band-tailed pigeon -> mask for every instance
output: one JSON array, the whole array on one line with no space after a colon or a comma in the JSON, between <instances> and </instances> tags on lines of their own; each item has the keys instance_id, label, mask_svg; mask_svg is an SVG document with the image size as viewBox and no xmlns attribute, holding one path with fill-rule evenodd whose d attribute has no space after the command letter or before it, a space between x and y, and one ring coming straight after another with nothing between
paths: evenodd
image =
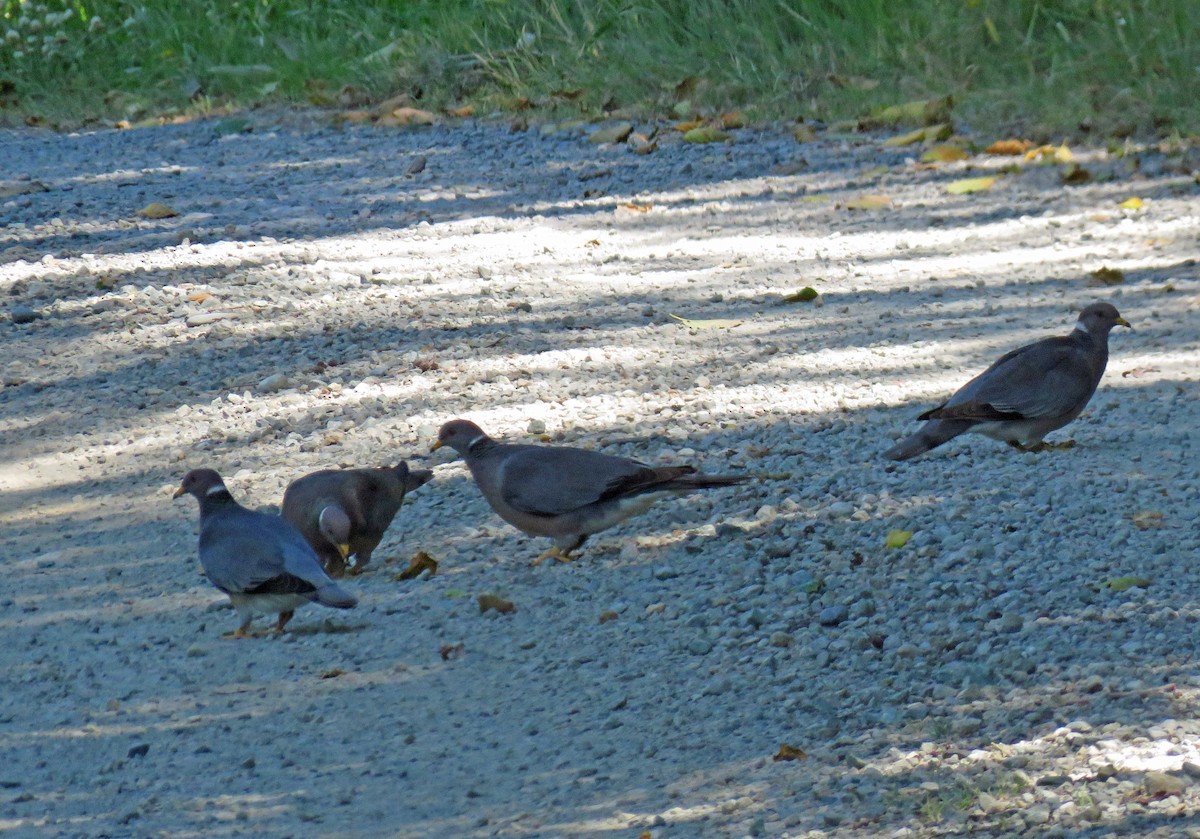
<instances>
[{"instance_id":1,"label":"band-tailed pigeon","mask_svg":"<svg viewBox=\"0 0 1200 839\"><path fill-rule=\"evenodd\" d=\"M927 422L921 429L884 453L891 460L906 460L926 452L965 432L981 433L1024 451L1039 451L1050 448L1069 448L1074 442L1052 445L1041 442L1044 436L1074 420L1086 406L1098 386L1108 360L1108 336L1114 325L1131 326L1110 303L1098 302L1083 308L1073 331L1068 336L1047 338L1009 352L957 391L949 400L917 417Z\"/></svg>"},{"instance_id":2,"label":"band-tailed pigeon","mask_svg":"<svg viewBox=\"0 0 1200 839\"><path fill-rule=\"evenodd\" d=\"M299 530L320 558L331 577L341 577L347 570L347 559L354 554L356 561L348 570L352 576L361 573L402 505L406 494L428 482L433 475L429 469L410 470L405 462L392 467L318 471L299 478L288 486L283 497L282 516Z\"/></svg>"},{"instance_id":3,"label":"band-tailed pigeon","mask_svg":"<svg viewBox=\"0 0 1200 839\"><path fill-rule=\"evenodd\" d=\"M632 516L646 511L654 502L667 495L738 484L750 476L721 476L698 474L692 465L654 467L632 460L573 447L551 447L523 444L505 444L492 439L473 422L457 419L442 425L434 449L449 445L462 456L485 499L500 517L528 535L552 537L556 545L536 558L535 565L550 557L565 561L591 535L611 527Z\"/></svg>"},{"instance_id":4,"label":"band-tailed pigeon","mask_svg":"<svg viewBox=\"0 0 1200 839\"><path fill-rule=\"evenodd\" d=\"M358 600L330 579L323 570L317 557L298 531L280 517L246 509L234 500L217 472L211 469L195 469L186 474L174 497L190 494L198 499L200 512L199 557L205 573L214 586L228 595L241 620L233 637L246 637L254 614L278 614L276 631L281 632L297 608L309 602L335 608L353 608Z\"/></svg>"}]
</instances>

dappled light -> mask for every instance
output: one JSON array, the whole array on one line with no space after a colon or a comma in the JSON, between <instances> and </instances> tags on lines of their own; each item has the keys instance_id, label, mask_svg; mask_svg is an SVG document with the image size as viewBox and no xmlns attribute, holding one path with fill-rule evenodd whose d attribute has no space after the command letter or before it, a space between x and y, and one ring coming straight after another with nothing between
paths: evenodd
<instances>
[{"instance_id":1,"label":"dappled light","mask_svg":"<svg viewBox=\"0 0 1200 839\"><path fill-rule=\"evenodd\" d=\"M932 167L861 136L797 145L788 134L750 131L734 145L665 145L652 156L483 125L404 132L278 128L220 138L202 124L93 135L6 134L7 154L47 190L0 200L0 313L27 304L31 319L0 318L0 539L9 583L0 598L0 641L9 652L10 702L0 713L2 833L45 835L631 836L854 836L1036 830L1135 832L1200 828L1195 619L1200 616L1195 399L1200 358L1196 183L1155 170L1067 187L1053 168L979 163L998 183L972 196L944 192L969 164ZM300 609L282 637L223 640L238 618L199 571L196 502L170 498L187 469L215 467L245 507L275 511L289 482L312 470L399 463L435 470L431 483L411 491L365 574L342 581L361 601L353 612ZM548 541L519 533L490 512L461 460L431 448L443 421L467 417L499 440L579 446L659 464L751 477L745 484L669 500L588 540L574 562L531 565ZM1110 299L1135 328L1113 333L1106 376L1082 416L1047 439L1076 441L1072 451L1021 453L969 434L905 464L881 458L929 410L1011 348L1070 331L1082 306ZM438 573L399 578L419 550L436 560ZM887 194L890 205L870 211L845 206L861 194ZM181 214L152 222L134 212L155 200ZM480 610L485 593L512 602L512 613ZM801 756L773 761L785 743Z\"/></svg>"}]
</instances>

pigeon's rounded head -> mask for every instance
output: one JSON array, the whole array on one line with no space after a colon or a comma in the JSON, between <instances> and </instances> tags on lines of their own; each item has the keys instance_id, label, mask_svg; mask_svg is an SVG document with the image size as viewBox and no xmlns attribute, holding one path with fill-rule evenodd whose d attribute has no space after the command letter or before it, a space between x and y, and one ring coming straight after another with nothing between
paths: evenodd
<instances>
[{"instance_id":1,"label":"pigeon's rounded head","mask_svg":"<svg viewBox=\"0 0 1200 839\"><path fill-rule=\"evenodd\" d=\"M172 497L177 498L185 494L190 494L198 499L202 499L213 490L217 488L224 489L223 480L215 470L204 468L189 471L184 477L180 486Z\"/></svg>"},{"instance_id":2,"label":"pigeon's rounded head","mask_svg":"<svg viewBox=\"0 0 1200 839\"><path fill-rule=\"evenodd\" d=\"M436 450L444 446L449 446L460 454L465 454L474 443L487 438L487 436L478 425L467 420L455 419L444 424L439 431L437 441L432 448Z\"/></svg>"},{"instance_id":3,"label":"pigeon's rounded head","mask_svg":"<svg viewBox=\"0 0 1200 839\"><path fill-rule=\"evenodd\" d=\"M1103 335L1107 335L1113 327L1118 325L1132 328L1130 323L1121 316L1118 311L1112 304L1105 302L1099 302L1088 305L1080 313L1078 322L1088 333Z\"/></svg>"},{"instance_id":4,"label":"pigeon's rounded head","mask_svg":"<svg viewBox=\"0 0 1200 839\"><path fill-rule=\"evenodd\" d=\"M346 512L339 507L331 505L323 508L318 516L318 525L320 533L333 545L338 546L347 544L350 538L351 522Z\"/></svg>"}]
</instances>

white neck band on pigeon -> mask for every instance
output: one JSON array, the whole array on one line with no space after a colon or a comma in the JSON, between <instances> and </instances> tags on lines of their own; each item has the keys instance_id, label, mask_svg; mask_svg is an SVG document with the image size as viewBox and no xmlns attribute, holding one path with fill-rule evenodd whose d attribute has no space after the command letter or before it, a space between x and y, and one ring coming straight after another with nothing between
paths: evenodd
<instances>
[{"instance_id":1,"label":"white neck band on pigeon","mask_svg":"<svg viewBox=\"0 0 1200 839\"><path fill-rule=\"evenodd\" d=\"M209 488L205 493L206 496L213 495L217 493L227 491L223 484L218 484Z\"/></svg>"},{"instance_id":2,"label":"white neck band on pigeon","mask_svg":"<svg viewBox=\"0 0 1200 839\"><path fill-rule=\"evenodd\" d=\"M1085 332L1085 333L1089 331L1086 325L1081 321L1077 321L1076 326L1075 324L1074 330L1078 331Z\"/></svg>"},{"instance_id":3,"label":"white neck band on pigeon","mask_svg":"<svg viewBox=\"0 0 1200 839\"><path fill-rule=\"evenodd\" d=\"M468 450L474 447L477 443L482 441L487 438L486 432L481 434L472 439L468 444Z\"/></svg>"}]
</instances>

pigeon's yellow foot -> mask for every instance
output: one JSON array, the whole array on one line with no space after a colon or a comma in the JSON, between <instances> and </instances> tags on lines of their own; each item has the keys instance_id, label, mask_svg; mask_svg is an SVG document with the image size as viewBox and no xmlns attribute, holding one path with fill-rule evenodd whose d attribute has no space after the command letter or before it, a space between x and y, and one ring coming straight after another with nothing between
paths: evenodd
<instances>
[{"instance_id":1,"label":"pigeon's yellow foot","mask_svg":"<svg viewBox=\"0 0 1200 839\"><path fill-rule=\"evenodd\" d=\"M533 562L533 566L537 566L547 559L553 558L561 562L570 562L573 558L570 554L569 550L564 551L555 546L541 553Z\"/></svg>"},{"instance_id":2,"label":"pigeon's yellow foot","mask_svg":"<svg viewBox=\"0 0 1200 839\"><path fill-rule=\"evenodd\" d=\"M230 640L250 638L254 637L253 633L249 631L248 626L243 625L238 627L235 631L221 635L220 637L225 640Z\"/></svg>"},{"instance_id":3,"label":"pigeon's yellow foot","mask_svg":"<svg viewBox=\"0 0 1200 839\"><path fill-rule=\"evenodd\" d=\"M1073 439L1069 439L1055 443L1042 443L1040 450L1045 451L1060 451L1073 449L1076 445L1076 443Z\"/></svg>"}]
</instances>

